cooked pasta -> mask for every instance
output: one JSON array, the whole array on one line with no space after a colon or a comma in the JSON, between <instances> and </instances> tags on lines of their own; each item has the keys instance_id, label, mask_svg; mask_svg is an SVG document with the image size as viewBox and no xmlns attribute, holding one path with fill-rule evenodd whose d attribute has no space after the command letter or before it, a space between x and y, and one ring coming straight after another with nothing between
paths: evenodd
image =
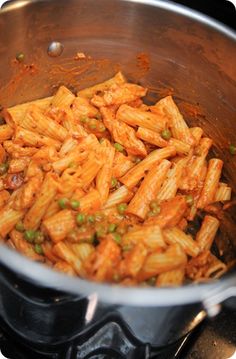
<instances>
[{"instance_id":1,"label":"cooked pasta","mask_svg":"<svg viewBox=\"0 0 236 359\"><path fill-rule=\"evenodd\" d=\"M229 184L220 181L223 162L218 158L207 159L213 141L205 136L202 127L189 127L171 96L160 99L153 107L142 102L148 89L128 82L121 72L104 82L82 90L75 94L64 86L59 87L54 96L19 105L3 110L5 121L0 127L0 237L7 245L34 260L44 262L56 270L66 274L100 282L119 283L123 285L153 285L158 287L183 285L187 280L199 281L218 277L226 271L227 265L210 253L220 222L216 216L207 214L207 206L224 203L232 198ZM196 235L189 234L189 221L193 221L200 211L204 214L201 226Z\"/></svg>"}]
</instances>

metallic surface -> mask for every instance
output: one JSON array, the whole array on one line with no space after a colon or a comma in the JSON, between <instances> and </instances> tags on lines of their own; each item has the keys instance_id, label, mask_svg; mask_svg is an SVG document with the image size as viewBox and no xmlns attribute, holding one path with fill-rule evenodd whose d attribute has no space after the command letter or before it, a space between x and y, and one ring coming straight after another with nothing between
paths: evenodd
<instances>
[{"instance_id":1,"label":"metallic surface","mask_svg":"<svg viewBox=\"0 0 236 359\"><path fill-rule=\"evenodd\" d=\"M47 50L48 55L52 57L57 57L61 55L64 49L64 47L60 42L54 41L50 43Z\"/></svg>"},{"instance_id":2,"label":"metallic surface","mask_svg":"<svg viewBox=\"0 0 236 359\"><path fill-rule=\"evenodd\" d=\"M76 90L111 76L117 69L121 69L129 80L138 82L151 89L148 101L155 101L169 93L173 94L189 124L201 125L215 143L214 153L225 161L224 175L235 191L236 158L229 155L228 149L229 143L236 143L236 131L233 131L235 118L236 102L235 33L226 27L188 9L161 1L85 0L69 0L67 1L43 1L30 3L24 0L24 6L17 4L9 5L0 15L0 39L0 102L2 106L8 106L49 95L62 83ZM216 298L226 299L229 293L235 293L236 281L235 273L230 273L224 278L211 284L191 285L176 289L123 288L115 286L101 285L63 276L28 260L4 247L0 250L0 262L6 267L10 268L13 276L9 277L2 272L0 286L13 295L13 302L23 303L18 287L14 292L14 287L24 277L23 289L33 283L41 288L52 288L79 295L70 300L77 302L81 317L80 331L85 331L101 322L104 315L112 320L114 312L136 337L142 342L148 342L154 345L161 345L177 339L196 325L194 321L201 308L193 303L205 302L205 307L218 304ZM24 316L18 318L17 324L7 307L8 303L2 293L0 309L11 327L18 325L24 335L29 324ZM36 336L38 319L45 331L47 310L44 306L40 306L37 299L34 307L36 318L32 320L30 329ZM56 39L64 44L64 50L60 58L51 58L47 56L48 43ZM226 254L232 257L236 246L236 228L231 228L229 237L221 241L225 243ZM88 64L73 60L77 52L83 52L92 58ZM22 66L11 61L19 50L25 54L25 62ZM28 288L23 300L32 304L31 292ZM51 309L55 324L58 319L58 312ZM51 327L48 329L51 336L56 327ZM68 336L68 328L61 336Z\"/></svg>"}]
</instances>

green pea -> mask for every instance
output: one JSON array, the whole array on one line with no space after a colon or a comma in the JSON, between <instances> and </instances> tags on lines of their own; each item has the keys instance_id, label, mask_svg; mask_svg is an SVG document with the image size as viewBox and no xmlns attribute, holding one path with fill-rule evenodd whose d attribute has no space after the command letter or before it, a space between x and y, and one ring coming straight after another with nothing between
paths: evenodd
<instances>
[{"instance_id":1,"label":"green pea","mask_svg":"<svg viewBox=\"0 0 236 359\"><path fill-rule=\"evenodd\" d=\"M99 238L104 237L105 236L107 232L105 227L103 226L99 226L101 227L97 228L96 232L96 236Z\"/></svg>"},{"instance_id":2,"label":"green pea","mask_svg":"<svg viewBox=\"0 0 236 359\"><path fill-rule=\"evenodd\" d=\"M161 211L161 210L160 206L158 206L152 209L153 216L154 215L158 215Z\"/></svg>"},{"instance_id":3,"label":"green pea","mask_svg":"<svg viewBox=\"0 0 236 359\"><path fill-rule=\"evenodd\" d=\"M131 248L131 245L124 245L122 249L123 249L123 252L127 252L131 250L132 246Z\"/></svg>"},{"instance_id":4,"label":"green pea","mask_svg":"<svg viewBox=\"0 0 236 359\"><path fill-rule=\"evenodd\" d=\"M151 210L156 209L160 206L159 205L158 202L154 200L155 201L151 201L149 206Z\"/></svg>"},{"instance_id":5,"label":"green pea","mask_svg":"<svg viewBox=\"0 0 236 359\"><path fill-rule=\"evenodd\" d=\"M58 204L61 209L63 209L67 208L67 206L69 202L70 201L66 198L62 198L58 200Z\"/></svg>"},{"instance_id":6,"label":"green pea","mask_svg":"<svg viewBox=\"0 0 236 359\"><path fill-rule=\"evenodd\" d=\"M93 223L95 222L95 216L93 215L88 215L87 218L87 222L92 224Z\"/></svg>"},{"instance_id":7,"label":"green pea","mask_svg":"<svg viewBox=\"0 0 236 359\"><path fill-rule=\"evenodd\" d=\"M125 203L120 203L117 207L118 213L122 215L123 213L124 215L124 211L125 212L127 208L127 204Z\"/></svg>"},{"instance_id":8,"label":"green pea","mask_svg":"<svg viewBox=\"0 0 236 359\"><path fill-rule=\"evenodd\" d=\"M236 145L235 147L232 143L229 147L229 151L231 155L235 155L236 153Z\"/></svg>"},{"instance_id":9,"label":"green pea","mask_svg":"<svg viewBox=\"0 0 236 359\"><path fill-rule=\"evenodd\" d=\"M4 163L0 164L0 175L1 175L5 174L8 170L9 166L8 163Z\"/></svg>"},{"instance_id":10,"label":"green pea","mask_svg":"<svg viewBox=\"0 0 236 359\"><path fill-rule=\"evenodd\" d=\"M25 230L23 223L21 221L19 222L15 225L15 229L19 232L22 232L22 234Z\"/></svg>"},{"instance_id":11,"label":"green pea","mask_svg":"<svg viewBox=\"0 0 236 359\"><path fill-rule=\"evenodd\" d=\"M120 144L118 143L114 143L114 145L115 149L119 152L123 152L124 151L124 147Z\"/></svg>"},{"instance_id":12,"label":"green pea","mask_svg":"<svg viewBox=\"0 0 236 359\"><path fill-rule=\"evenodd\" d=\"M70 205L71 203L71 208L75 210L79 208L80 206L80 202L77 200L71 200Z\"/></svg>"},{"instance_id":13,"label":"green pea","mask_svg":"<svg viewBox=\"0 0 236 359\"><path fill-rule=\"evenodd\" d=\"M74 162L70 162L68 166L68 168L71 168L76 167L76 163Z\"/></svg>"},{"instance_id":14,"label":"green pea","mask_svg":"<svg viewBox=\"0 0 236 359\"><path fill-rule=\"evenodd\" d=\"M188 195L185 197L186 203L190 206L192 206L194 204L194 200L192 195Z\"/></svg>"},{"instance_id":15,"label":"green pea","mask_svg":"<svg viewBox=\"0 0 236 359\"><path fill-rule=\"evenodd\" d=\"M40 231L36 231L35 234L35 238L34 242L37 244L40 244L44 242L44 234Z\"/></svg>"},{"instance_id":16,"label":"green pea","mask_svg":"<svg viewBox=\"0 0 236 359\"><path fill-rule=\"evenodd\" d=\"M97 127L96 123L90 123L89 126L90 129L95 130Z\"/></svg>"},{"instance_id":17,"label":"green pea","mask_svg":"<svg viewBox=\"0 0 236 359\"><path fill-rule=\"evenodd\" d=\"M161 137L166 140L169 140L171 138L171 134L170 130L166 129L161 132Z\"/></svg>"},{"instance_id":18,"label":"green pea","mask_svg":"<svg viewBox=\"0 0 236 359\"><path fill-rule=\"evenodd\" d=\"M79 213L76 217L76 221L77 225L82 226L80 225L84 224L85 220L85 215L83 213Z\"/></svg>"},{"instance_id":19,"label":"green pea","mask_svg":"<svg viewBox=\"0 0 236 359\"><path fill-rule=\"evenodd\" d=\"M117 186L118 182L118 180L117 179L113 177L111 181L111 188L113 188Z\"/></svg>"},{"instance_id":20,"label":"green pea","mask_svg":"<svg viewBox=\"0 0 236 359\"><path fill-rule=\"evenodd\" d=\"M154 212L154 211L149 211L147 214L148 219L150 217L152 217L156 215Z\"/></svg>"},{"instance_id":21,"label":"green pea","mask_svg":"<svg viewBox=\"0 0 236 359\"><path fill-rule=\"evenodd\" d=\"M36 253L40 255L44 255L43 249L41 245L39 244L35 244L34 249Z\"/></svg>"},{"instance_id":22,"label":"green pea","mask_svg":"<svg viewBox=\"0 0 236 359\"><path fill-rule=\"evenodd\" d=\"M36 233L34 230L26 230L24 233L24 239L30 243L33 243L35 239Z\"/></svg>"},{"instance_id":23,"label":"green pea","mask_svg":"<svg viewBox=\"0 0 236 359\"><path fill-rule=\"evenodd\" d=\"M25 57L24 53L20 52L16 54L16 60L19 62L23 62Z\"/></svg>"},{"instance_id":24,"label":"green pea","mask_svg":"<svg viewBox=\"0 0 236 359\"><path fill-rule=\"evenodd\" d=\"M116 229L117 225L113 223L112 223L110 224L109 224L108 228L108 232L111 233L113 233Z\"/></svg>"},{"instance_id":25,"label":"green pea","mask_svg":"<svg viewBox=\"0 0 236 359\"><path fill-rule=\"evenodd\" d=\"M116 243L119 244L121 243L121 236L117 233L113 233L113 238Z\"/></svg>"},{"instance_id":26,"label":"green pea","mask_svg":"<svg viewBox=\"0 0 236 359\"><path fill-rule=\"evenodd\" d=\"M88 117L84 116L83 115L80 119L80 122L85 123L87 123L88 119Z\"/></svg>"}]
</instances>

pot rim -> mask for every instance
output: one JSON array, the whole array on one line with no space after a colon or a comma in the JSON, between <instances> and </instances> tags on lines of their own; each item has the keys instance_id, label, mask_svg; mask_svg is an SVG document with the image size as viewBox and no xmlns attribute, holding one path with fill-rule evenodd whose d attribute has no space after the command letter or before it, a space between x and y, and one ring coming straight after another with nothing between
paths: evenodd
<instances>
[{"instance_id":1,"label":"pot rim","mask_svg":"<svg viewBox=\"0 0 236 359\"><path fill-rule=\"evenodd\" d=\"M229 290L236 287L236 278L235 274L227 274L224 278L207 283L195 284L189 284L181 287L171 288L139 287L123 287L119 285L114 285L94 282L81 279L78 277L71 277L67 275L51 269L45 265L32 261L18 253L8 248L4 245L0 245L0 263L18 275L22 275L22 279L35 285L68 293L82 297L87 297L111 304L120 304L134 306L163 306L180 305L201 302L209 302L210 298L214 298L220 294L220 301L224 300L232 295L228 295Z\"/></svg>"},{"instance_id":2,"label":"pot rim","mask_svg":"<svg viewBox=\"0 0 236 359\"><path fill-rule=\"evenodd\" d=\"M167 2L164 0L119 0L119 1L156 7L169 11L174 12L197 21L213 28L227 36L236 41L236 31L233 29L217 20L194 9L194 10L184 5L175 3L170 0ZM2 10L0 7L0 15L4 13L9 11L16 10L19 8L25 7L29 5L33 5L33 3L48 2L57 2L57 0L9 0L9 2L3 4Z\"/></svg>"},{"instance_id":3,"label":"pot rim","mask_svg":"<svg viewBox=\"0 0 236 359\"><path fill-rule=\"evenodd\" d=\"M69 293L80 296L84 296L112 304L121 304L133 306L160 306L179 305L209 301L209 298L216 297L221 293L220 301L226 299L230 295L223 293L229 293L231 288L236 288L236 278L235 274L226 274L225 277L214 282L198 284L190 284L185 286L174 288L156 288L124 287L117 285L100 284L65 275L52 270L41 264L30 261L29 259L3 245L0 245L0 262L5 266L14 272L21 275L28 281L37 285ZM181 5L161 0L120 0L120 1L151 6L180 14L212 28L235 41L236 41L236 31L205 15ZM0 12L0 16L9 11L13 11L26 6L35 2L46 2L50 0L26 0L13 2L3 8Z\"/></svg>"}]
</instances>

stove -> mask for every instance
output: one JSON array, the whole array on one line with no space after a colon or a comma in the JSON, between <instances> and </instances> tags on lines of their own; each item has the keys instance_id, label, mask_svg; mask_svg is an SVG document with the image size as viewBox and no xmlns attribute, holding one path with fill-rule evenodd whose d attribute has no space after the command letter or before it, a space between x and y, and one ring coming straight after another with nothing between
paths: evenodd
<instances>
[{"instance_id":1,"label":"stove","mask_svg":"<svg viewBox=\"0 0 236 359\"><path fill-rule=\"evenodd\" d=\"M16 340L14 336L1 329L0 334L0 345L2 357L0 353L0 359L97 359L236 359L236 309L232 309L224 308L220 314L214 319L206 319L194 330L178 342L170 346L157 350L151 348L147 345L142 347L129 342L118 326L109 329L104 326L97 332L82 343L73 342L57 351L49 354L36 353L23 345Z\"/></svg>"}]
</instances>

